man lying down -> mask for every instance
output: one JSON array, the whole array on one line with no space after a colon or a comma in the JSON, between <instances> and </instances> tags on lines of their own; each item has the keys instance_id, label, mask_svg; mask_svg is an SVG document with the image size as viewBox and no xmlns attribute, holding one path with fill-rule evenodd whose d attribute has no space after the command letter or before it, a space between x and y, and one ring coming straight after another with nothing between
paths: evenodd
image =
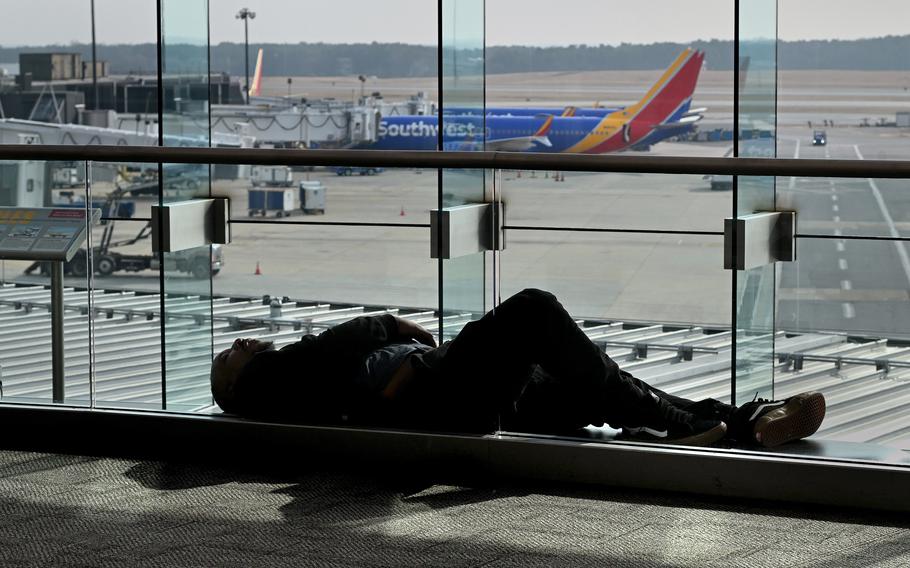
<instances>
[{"instance_id":1,"label":"man lying down","mask_svg":"<svg viewBox=\"0 0 910 568\"><path fill-rule=\"evenodd\" d=\"M269 342L240 338L213 359L210 385L216 402L225 412L262 419L314 423L374 425L459 432L491 432L497 429L523 432L567 434L590 425L616 427L625 439L691 445L708 445L724 438L736 442L771 447L810 436L818 430L826 412L823 394L809 391L783 400L757 399L738 408L712 399L692 401L657 390L626 372L588 338L552 294L529 288L511 297L477 321L468 323L455 338L436 348L433 336L418 324L390 315L360 317L276 350Z\"/></svg>"}]
</instances>

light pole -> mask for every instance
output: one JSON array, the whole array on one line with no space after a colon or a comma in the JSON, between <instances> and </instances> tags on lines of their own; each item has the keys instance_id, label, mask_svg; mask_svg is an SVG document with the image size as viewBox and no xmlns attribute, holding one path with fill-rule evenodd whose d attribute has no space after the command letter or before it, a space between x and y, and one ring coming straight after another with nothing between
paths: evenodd
<instances>
[{"instance_id":1,"label":"light pole","mask_svg":"<svg viewBox=\"0 0 910 568\"><path fill-rule=\"evenodd\" d=\"M255 19L256 14L247 8L243 8L234 16L238 19L242 19L244 23L245 38L244 45L245 73L245 80L244 91L246 99L246 103L249 104L250 100L249 89L249 60L248 37L248 21L251 19Z\"/></svg>"},{"instance_id":2,"label":"light pole","mask_svg":"<svg viewBox=\"0 0 910 568\"><path fill-rule=\"evenodd\" d=\"M95 4L94 0L91 0L91 21L92 43L92 70L93 92L94 99L92 107L94 109L99 109L99 95L97 79L97 67L96 44L95 19Z\"/></svg>"}]
</instances>

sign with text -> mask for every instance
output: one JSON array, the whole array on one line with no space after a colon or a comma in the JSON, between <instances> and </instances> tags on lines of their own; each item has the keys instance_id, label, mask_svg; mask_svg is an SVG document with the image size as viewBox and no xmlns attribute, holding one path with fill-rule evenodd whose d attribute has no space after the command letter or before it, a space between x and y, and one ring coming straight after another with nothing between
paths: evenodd
<instances>
[{"instance_id":1,"label":"sign with text","mask_svg":"<svg viewBox=\"0 0 910 568\"><path fill-rule=\"evenodd\" d=\"M54 260L69 261L85 240L87 233L86 210L63 208L32 208L0 207L0 259L19 260ZM100 219L101 209L90 209L92 225Z\"/></svg>"}]
</instances>

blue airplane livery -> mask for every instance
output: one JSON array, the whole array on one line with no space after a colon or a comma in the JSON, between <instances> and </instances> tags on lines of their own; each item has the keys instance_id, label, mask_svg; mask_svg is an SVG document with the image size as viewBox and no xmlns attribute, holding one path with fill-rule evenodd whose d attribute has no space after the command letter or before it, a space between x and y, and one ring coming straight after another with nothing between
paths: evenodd
<instances>
[{"instance_id":1,"label":"blue airplane livery","mask_svg":"<svg viewBox=\"0 0 910 568\"><path fill-rule=\"evenodd\" d=\"M692 129L705 109L691 109L691 101L705 54L686 48L639 101L627 107L611 108L490 107L480 114L477 110L453 108L444 110L442 121L444 150L488 150L572 153L605 153L647 147L666 138L684 133ZM378 127L378 140L365 147L373 149L404 150L436 150L439 124L438 116L395 116L382 118Z\"/></svg>"}]
</instances>

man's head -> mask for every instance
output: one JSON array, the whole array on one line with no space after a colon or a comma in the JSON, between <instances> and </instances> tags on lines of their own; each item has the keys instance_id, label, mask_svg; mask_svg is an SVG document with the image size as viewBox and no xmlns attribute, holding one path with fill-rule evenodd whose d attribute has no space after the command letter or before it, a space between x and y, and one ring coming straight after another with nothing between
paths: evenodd
<instances>
[{"instance_id":1,"label":"man's head","mask_svg":"<svg viewBox=\"0 0 910 568\"><path fill-rule=\"evenodd\" d=\"M226 412L233 412L235 408L234 389L236 381L243 369L256 353L274 348L272 342L259 340L251 338L238 338L233 343L231 347L220 352L213 360L210 377L211 387L214 398L219 407Z\"/></svg>"}]
</instances>

